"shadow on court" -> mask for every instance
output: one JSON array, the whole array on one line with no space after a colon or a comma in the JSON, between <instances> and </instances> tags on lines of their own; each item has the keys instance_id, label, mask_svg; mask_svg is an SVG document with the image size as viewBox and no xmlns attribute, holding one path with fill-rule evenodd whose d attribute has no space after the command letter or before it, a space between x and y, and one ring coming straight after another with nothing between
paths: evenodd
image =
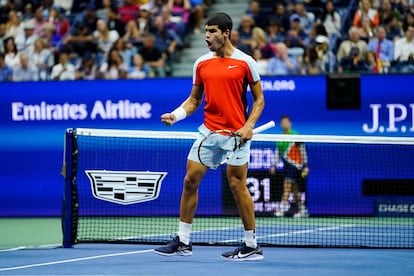
<instances>
[{"instance_id":1,"label":"shadow on court","mask_svg":"<svg viewBox=\"0 0 414 276\"><path fill-rule=\"evenodd\" d=\"M210 275L214 273L218 275L356 275L414 275L414 250L366 249L351 249L277 248L264 248L265 260L257 262L228 262L220 259L220 253L230 248L222 247L195 246L192 257L165 257L156 255L152 251L153 245L130 245L82 244L70 249L57 248L53 249L31 249L4 251L0 252L0 275L193 275Z\"/></svg>"}]
</instances>

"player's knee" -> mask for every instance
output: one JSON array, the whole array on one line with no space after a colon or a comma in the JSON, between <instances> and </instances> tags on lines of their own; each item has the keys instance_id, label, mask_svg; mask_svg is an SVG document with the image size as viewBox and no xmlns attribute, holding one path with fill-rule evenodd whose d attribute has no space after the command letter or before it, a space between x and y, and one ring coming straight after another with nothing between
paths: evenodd
<instances>
[{"instance_id":1,"label":"player's knee","mask_svg":"<svg viewBox=\"0 0 414 276\"><path fill-rule=\"evenodd\" d=\"M245 183L243 182L241 178L240 178L233 176L234 177L229 177L229 180L228 178L230 188L233 194L237 194L245 191L246 189Z\"/></svg>"},{"instance_id":2,"label":"player's knee","mask_svg":"<svg viewBox=\"0 0 414 276\"><path fill-rule=\"evenodd\" d=\"M188 192L193 192L197 191L199 184L199 180L197 178L187 174L184 179L184 189Z\"/></svg>"}]
</instances>

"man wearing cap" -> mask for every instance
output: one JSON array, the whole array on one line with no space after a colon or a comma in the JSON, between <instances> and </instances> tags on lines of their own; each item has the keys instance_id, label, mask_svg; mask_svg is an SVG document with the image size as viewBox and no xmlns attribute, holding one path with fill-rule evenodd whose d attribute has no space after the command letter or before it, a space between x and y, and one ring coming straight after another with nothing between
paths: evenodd
<instances>
[{"instance_id":1,"label":"man wearing cap","mask_svg":"<svg viewBox=\"0 0 414 276\"><path fill-rule=\"evenodd\" d=\"M287 47L290 48L300 47L303 48L305 47L305 42L304 42L307 38L308 36L303 30L301 23L301 18L298 14L294 14L290 16L290 29L287 33L286 42Z\"/></svg>"},{"instance_id":2,"label":"man wearing cap","mask_svg":"<svg viewBox=\"0 0 414 276\"><path fill-rule=\"evenodd\" d=\"M33 20L28 20L23 23L24 31L24 33L17 36L15 40L16 45L19 52L24 52L28 54L29 55L33 52L35 40L39 37L38 36L34 34L34 28L35 28Z\"/></svg>"}]
</instances>

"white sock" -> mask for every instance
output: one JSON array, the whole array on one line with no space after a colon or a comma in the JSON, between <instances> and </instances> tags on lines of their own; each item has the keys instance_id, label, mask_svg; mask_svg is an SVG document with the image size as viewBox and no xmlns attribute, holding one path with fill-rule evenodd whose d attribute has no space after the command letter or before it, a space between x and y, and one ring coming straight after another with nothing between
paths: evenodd
<instances>
[{"instance_id":1,"label":"white sock","mask_svg":"<svg viewBox=\"0 0 414 276\"><path fill-rule=\"evenodd\" d=\"M178 236L179 236L181 242L187 245L189 244L190 236L190 235L192 224L187 223L180 221L179 224Z\"/></svg>"},{"instance_id":2,"label":"white sock","mask_svg":"<svg viewBox=\"0 0 414 276\"><path fill-rule=\"evenodd\" d=\"M256 248L257 246L256 235L255 230L245 230L245 240L246 246L247 246L251 248Z\"/></svg>"}]
</instances>

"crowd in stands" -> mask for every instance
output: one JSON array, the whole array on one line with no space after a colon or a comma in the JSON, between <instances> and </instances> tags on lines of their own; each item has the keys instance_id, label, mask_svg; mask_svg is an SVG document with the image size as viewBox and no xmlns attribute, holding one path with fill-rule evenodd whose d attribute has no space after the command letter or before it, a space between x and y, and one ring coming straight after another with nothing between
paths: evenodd
<instances>
[{"instance_id":1,"label":"crowd in stands","mask_svg":"<svg viewBox=\"0 0 414 276\"><path fill-rule=\"evenodd\" d=\"M178 57L179 52L188 44L188 37L190 33L201 34L201 23L207 9L211 4L211 0L27 0L1 0L0 5L0 81L92 80L97 79L138 79L171 75L171 65Z\"/></svg>"},{"instance_id":2,"label":"crowd in stands","mask_svg":"<svg viewBox=\"0 0 414 276\"><path fill-rule=\"evenodd\" d=\"M238 29L234 31L232 36L233 44L256 59L261 74L266 75L346 73L351 72L374 73L385 73L389 72L404 73L414 73L414 1L406 0L368 0L352 1L330 0L288 0L284 1L252 0L249 5Z\"/></svg>"},{"instance_id":3,"label":"crowd in stands","mask_svg":"<svg viewBox=\"0 0 414 276\"><path fill-rule=\"evenodd\" d=\"M173 75L172 66L183 48L188 46L188 36L193 33L202 39L202 21L209 6L213 4L213 0L0 0L0 81L92 80L97 79L139 79ZM238 26L234 27L231 37L233 44L250 55L257 61L260 73L264 75L315 74L358 72L369 73L414 73L414 0L251 0Z\"/></svg>"}]
</instances>

